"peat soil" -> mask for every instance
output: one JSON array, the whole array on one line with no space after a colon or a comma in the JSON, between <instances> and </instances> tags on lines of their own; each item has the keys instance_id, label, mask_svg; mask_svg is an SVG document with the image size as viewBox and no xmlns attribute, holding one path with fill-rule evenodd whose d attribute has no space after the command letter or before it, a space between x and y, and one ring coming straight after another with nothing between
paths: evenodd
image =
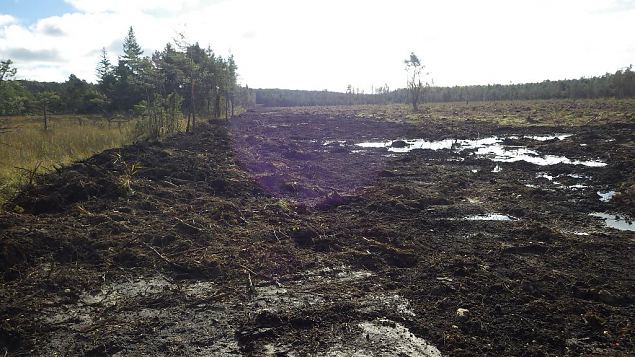
<instances>
[{"instance_id":1,"label":"peat soil","mask_svg":"<svg viewBox=\"0 0 635 357\"><path fill-rule=\"evenodd\" d=\"M0 216L0 351L9 355L170 355L325 356L628 355L635 353L635 234L628 218L634 216L635 172L635 124L628 122L570 128L550 126L509 127L467 120L444 123L374 120L353 115L276 110L245 113L227 123L204 124L193 134L182 134L158 143L146 143L108 151L38 179L18 195ZM622 230L610 227L596 212L620 217Z\"/></svg>"}]
</instances>

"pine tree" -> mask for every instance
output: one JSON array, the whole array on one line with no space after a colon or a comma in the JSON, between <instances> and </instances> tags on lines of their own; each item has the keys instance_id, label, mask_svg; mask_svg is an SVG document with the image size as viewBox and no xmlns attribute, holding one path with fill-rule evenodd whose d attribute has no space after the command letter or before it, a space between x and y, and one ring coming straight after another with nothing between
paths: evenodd
<instances>
[{"instance_id":1,"label":"pine tree","mask_svg":"<svg viewBox=\"0 0 635 357\"><path fill-rule=\"evenodd\" d=\"M108 54L105 48L102 48L100 61L98 63L96 71L97 71L97 78L99 83L103 83L104 80L108 75L112 74L113 67L108 57Z\"/></svg>"},{"instance_id":2,"label":"pine tree","mask_svg":"<svg viewBox=\"0 0 635 357\"><path fill-rule=\"evenodd\" d=\"M143 51L137 41L134 31L132 27L130 27L127 36L124 41L123 46L123 50L124 54L121 58L121 60L126 67L134 74L138 74L141 57Z\"/></svg>"},{"instance_id":3,"label":"pine tree","mask_svg":"<svg viewBox=\"0 0 635 357\"><path fill-rule=\"evenodd\" d=\"M8 59L6 60L0 60L0 84L1 84L3 80L10 80L15 76L17 72L16 68L12 67L13 63L12 60Z\"/></svg>"}]
</instances>

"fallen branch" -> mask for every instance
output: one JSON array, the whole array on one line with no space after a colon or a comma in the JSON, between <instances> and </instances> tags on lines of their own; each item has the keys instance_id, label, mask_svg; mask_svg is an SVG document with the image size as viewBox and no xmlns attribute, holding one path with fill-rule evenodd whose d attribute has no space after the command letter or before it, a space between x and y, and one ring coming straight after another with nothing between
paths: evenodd
<instances>
[{"instance_id":1,"label":"fallen branch","mask_svg":"<svg viewBox=\"0 0 635 357\"><path fill-rule=\"evenodd\" d=\"M209 247L196 247L198 248L194 248L188 249L184 251L176 252L168 254L167 257L172 257L200 251L209 249Z\"/></svg>"},{"instance_id":2,"label":"fallen branch","mask_svg":"<svg viewBox=\"0 0 635 357\"><path fill-rule=\"evenodd\" d=\"M177 267L182 268L181 266L173 262L166 257L153 247L150 244L143 242L144 245L150 249L162 260L168 264Z\"/></svg>"},{"instance_id":3,"label":"fallen branch","mask_svg":"<svg viewBox=\"0 0 635 357\"><path fill-rule=\"evenodd\" d=\"M201 233L202 229L193 225L190 224L176 217L174 217L178 222L175 226L177 229L191 233Z\"/></svg>"},{"instance_id":4,"label":"fallen branch","mask_svg":"<svg viewBox=\"0 0 635 357\"><path fill-rule=\"evenodd\" d=\"M171 182L166 180L162 180L161 182L168 185L172 187L179 187L179 186Z\"/></svg>"},{"instance_id":5,"label":"fallen branch","mask_svg":"<svg viewBox=\"0 0 635 357\"><path fill-rule=\"evenodd\" d=\"M238 263L238 266L245 270L245 271L275 284L280 288L284 287L283 286L276 278L269 277L264 274L260 273L258 273L254 271L248 267L242 264ZM249 275L249 280L251 283L251 278Z\"/></svg>"}]
</instances>

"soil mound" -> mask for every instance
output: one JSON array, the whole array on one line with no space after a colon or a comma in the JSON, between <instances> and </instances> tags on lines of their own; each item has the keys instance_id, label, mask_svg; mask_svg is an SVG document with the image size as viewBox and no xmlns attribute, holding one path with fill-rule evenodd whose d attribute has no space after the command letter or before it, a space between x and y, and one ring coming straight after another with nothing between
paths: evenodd
<instances>
[{"instance_id":1,"label":"soil mound","mask_svg":"<svg viewBox=\"0 0 635 357\"><path fill-rule=\"evenodd\" d=\"M67 209L74 204L86 201L91 198L98 199L113 199L124 196L128 191L124 177L116 171L86 161L75 164L61 171L40 177L34 186L26 187L7 205L9 209L17 210L21 208L26 212L34 214L61 212ZM107 152L99 155L112 158L112 152Z\"/></svg>"}]
</instances>

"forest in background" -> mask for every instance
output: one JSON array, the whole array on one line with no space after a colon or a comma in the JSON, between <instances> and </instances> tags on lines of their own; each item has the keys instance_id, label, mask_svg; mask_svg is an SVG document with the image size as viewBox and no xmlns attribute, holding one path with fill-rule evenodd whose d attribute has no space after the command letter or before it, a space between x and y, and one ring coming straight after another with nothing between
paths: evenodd
<instances>
[{"instance_id":1,"label":"forest in background","mask_svg":"<svg viewBox=\"0 0 635 357\"><path fill-rule=\"evenodd\" d=\"M423 102L454 102L516 100L616 98L630 98L635 96L635 73L630 66L622 70L596 77L553 81L548 80L538 83L515 84L503 85L499 84L444 87L429 86L424 88L423 97ZM312 91L277 89L255 89L256 103L268 107L313 106L318 105L344 105L367 104L409 103L409 94L406 88L391 90L386 86L376 88L370 94L353 88L350 84L346 92Z\"/></svg>"},{"instance_id":2,"label":"forest in background","mask_svg":"<svg viewBox=\"0 0 635 357\"><path fill-rule=\"evenodd\" d=\"M123 45L123 54L116 64L112 64L105 49L97 66L98 82L93 84L72 75L64 83L14 80L15 71L10 60L3 61L0 70L0 116L15 115L42 114L43 108L58 114L119 114L132 115L149 114L149 107L163 107L169 112L168 96L181 113L194 122L197 115L209 118L230 117L235 107L252 108L257 104L267 107L409 103L409 93L407 88L391 89L386 85L374 88L370 94L349 85L345 92L274 89L252 89L238 85L236 67L233 56L225 58L216 55L210 47L202 48L198 43L190 44L182 38L166 45L164 49L145 57L131 27ZM615 72L595 77L520 84L498 84L442 87L426 85L422 91L422 103L515 100L557 99L624 98L635 97L635 73L630 66Z\"/></svg>"}]
</instances>

